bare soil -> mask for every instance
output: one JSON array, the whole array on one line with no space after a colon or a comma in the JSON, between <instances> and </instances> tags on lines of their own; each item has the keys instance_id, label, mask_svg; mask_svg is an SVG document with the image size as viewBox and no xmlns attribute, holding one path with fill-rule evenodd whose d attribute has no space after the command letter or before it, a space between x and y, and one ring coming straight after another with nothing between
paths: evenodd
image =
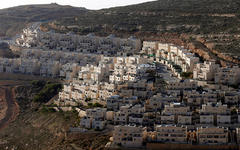
<instances>
[{"instance_id":1,"label":"bare soil","mask_svg":"<svg viewBox=\"0 0 240 150\"><path fill-rule=\"evenodd\" d=\"M5 74L3 79L0 73L0 97L2 100L0 104L5 102L6 107L2 108L3 113L1 113L3 118L0 122L0 149L2 150L6 149L25 150L85 150L90 149L99 150L104 149L105 144L107 143L111 134L111 131L104 132L96 131L92 131L85 133L69 133L69 127L77 124L78 120L77 115L72 112L67 113L59 112L43 112L42 108L44 104L40 104L32 102L31 99L37 91L37 89L33 89L31 85L31 81L37 79L33 77L23 76L23 80L19 79L21 77L13 75L8 78ZM52 105L48 103L47 105Z\"/></svg>"}]
</instances>

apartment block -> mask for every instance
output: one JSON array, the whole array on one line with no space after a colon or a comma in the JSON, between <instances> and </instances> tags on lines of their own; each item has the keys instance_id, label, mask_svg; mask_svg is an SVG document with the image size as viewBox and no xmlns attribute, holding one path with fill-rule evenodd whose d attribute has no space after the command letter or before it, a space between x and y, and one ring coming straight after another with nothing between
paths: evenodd
<instances>
[{"instance_id":1,"label":"apartment block","mask_svg":"<svg viewBox=\"0 0 240 150\"><path fill-rule=\"evenodd\" d=\"M116 126L114 127L113 136L113 142L115 145L119 145L123 147L141 147L143 143L143 136L145 129L142 127L133 126L127 125L123 125L125 126Z\"/></svg>"},{"instance_id":2,"label":"apartment block","mask_svg":"<svg viewBox=\"0 0 240 150\"><path fill-rule=\"evenodd\" d=\"M169 125L158 125L154 127L156 128L155 129L157 138L156 137L157 141L157 142L172 143L187 143L187 128L185 127L180 127Z\"/></svg>"},{"instance_id":3,"label":"apartment block","mask_svg":"<svg viewBox=\"0 0 240 150\"><path fill-rule=\"evenodd\" d=\"M219 127L212 127L202 128L202 127L197 129L197 136L199 144L214 145L223 144L227 144L228 142L228 129L223 128Z\"/></svg>"}]
</instances>

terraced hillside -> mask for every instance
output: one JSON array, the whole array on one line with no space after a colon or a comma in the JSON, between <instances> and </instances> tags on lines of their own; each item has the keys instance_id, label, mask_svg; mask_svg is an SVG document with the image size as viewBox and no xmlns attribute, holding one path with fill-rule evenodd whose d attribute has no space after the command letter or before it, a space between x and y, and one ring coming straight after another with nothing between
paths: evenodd
<instances>
[{"instance_id":1,"label":"terraced hillside","mask_svg":"<svg viewBox=\"0 0 240 150\"><path fill-rule=\"evenodd\" d=\"M15 7L10 8L6 9L1 9L0 12L0 37L3 36L13 36L17 33L18 33L28 24L34 22L45 21L49 21L65 17L69 17L78 15L87 11L87 10L83 8L79 8L68 6L61 6L57 4L53 3L54 4L38 5L30 5Z\"/></svg>"},{"instance_id":2,"label":"terraced hillside","mask_svg":"<svg viewBox=\"0 0 240 150\"><path fill-rule=\"evenodd\" d=\"M0 88L9 91L7 95L9 97L8 101L12 102L12 96L16 96L16 100L18 104L19 108L17 111L15 107L9 107L11 110L10 115L6 114L6 116L0 123L0 150L4 149L33 150L57 150L55 149L62 150L89 149L104 149L105 144L108 142L110 136L110 132L101 132L93 131L89 133L69 132L69 127L79 125L79 120L78 115L75 111L67 112L57 112L53 110L51 106L51 102L47 103L37 100L41 97L45 99L42 95L47 92L51 97L56 94L49 94L48 92L55 89L50 82L44 82L43 80L39 80L29 81L29 79L15 80L3 80L4 76L1 76ZM48 90L49 91L44 90L46 86L52 88ZM9 94L10 89L12 89L13 95Z\"/></svg>"},{"instance_id":3,"label":"terraced hillside","mask_svg":"<svg viewBox=\"0 0 240 150\"><path fill-rule=\"evenodd\" d=\"M123 36L129 36L130 34L134 34L140 38L145 39L152 39L154 36L160 39L174 39L176 38L188 43L194 41L200 42L213 53L224 59L232 61L231 59L237 59L239 62L240 50L240 42L239 38L240 34L240 9L239 11L240 4L239 0L161 0L130 6L113 8L96 11L91 11L85 14L81 14L77 17L58 19L50 23L43 26L44 29L60 29L59 27L65 26L64 30L59 30L62 32L72 31L81 34L85 34L93 32L102 35L113 33ZM226 55L231 57L233 58L226 58Z\"/></svg>"},{"instance_id":4,"label":"terraced hillside","mask_svg":"<svg viewBox=\"0 0 240 150\"><path fill-rule=\"evenodd\" d=\"M240 4L239 0L158 0L156 1L123 7L119 7L94 11L68 6L61 6L56 4L44 5L37 5L23 6L0 10L0 36L8 35L9 36L13 36L29 23L39 21L45 21L41 27L42 31L48 31L52 29L64 33L71 31L80 34L86 34L94 32L99 35L105 36L111 33L126 37L133 34L140 38L149 40L153 39L160 40L177 44L185 45L196 48L194 47L201 45L201 53L210 52L210 55L218 57L220 60L224 60L227 62L240 63L240 38Z\"/></svg>"}]
</instances>

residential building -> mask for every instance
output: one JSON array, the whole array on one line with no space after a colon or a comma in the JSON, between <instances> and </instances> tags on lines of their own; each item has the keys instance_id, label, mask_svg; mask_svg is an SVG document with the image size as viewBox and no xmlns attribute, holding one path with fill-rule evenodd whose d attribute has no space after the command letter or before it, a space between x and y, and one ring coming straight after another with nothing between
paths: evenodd
<instances>
[{"instance_id":1,"label":"residential building","mask_svg":"<svg viewBox=\"0 0 240 150\"><path fill-rule=\"evenodd\" d=\"M113 142L115 145L119 145L123 147L141 147L143 143L143 136L145 129L142 127L133 126L127 125L123 125L125 126L116 126L114 127L113 136Z\"/></svg>"},{"instance_id":2,"label":"residential building","mask_svg":"<svg viewBox=\"0 0 240 150\"><path fill-rule=\"evenodd\" d=\"M218 69L217 72L216 74L215 72L215 83L218 84L223 84L234 85L238 85L240 82L240 68L237 66L233 66L232 68L228 67L223 67Z\"/></svg>"},{"instance_id":3,"label":"residential building","mask_svg":"<svg viewBox=\"0 0 240 150\"><path fill-rule=\"evenodd\" d=\"M197 128L197 133L198 143L201 144L211 145L215 144L213 145L227 144L228 142L228 129L220 127L210 127L204 128L200 127L202 128Z\"/></svg>"},{"instance_id":4,"label":"residential building","mask_svg":"<svg viewBox=\"0 0 240 150\"><path fill-rule=\"evenodd\" d=\"M155 127L156 135L157 139L156 137L157 142L172 143L187 143L187 128L185 127L181 127L183 126L179 127L170 125L156 125Z\"/></svg>"},{"instance_id":5,"label":"residential building","mask_svg":"<svg viewBox=\"0 0 240 150\"><path fill-rule=\"evenodd\" d=\"M214 62L216 61L205 61L204 63L200 63L196 64L196 66L193 70L193 78L195 79L207 81L211 81L214 80L215 76L215 74L217 71L219 67L219 65Z\"/></svg>"}]
</instances>

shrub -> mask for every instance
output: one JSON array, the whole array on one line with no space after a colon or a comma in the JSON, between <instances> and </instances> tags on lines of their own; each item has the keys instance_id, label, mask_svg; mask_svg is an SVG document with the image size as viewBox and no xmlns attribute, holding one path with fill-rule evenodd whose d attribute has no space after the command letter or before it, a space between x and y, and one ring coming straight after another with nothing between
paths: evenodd
<instances>
[{"instance_id":1,"label":"shrub","mask_svg":"<svg viewBox=\"0 0 240 150\"><path fill-rule=\"evenodd\" d=\"M98 103L96 103L92 105L94 106L92 107L103 107L103 105Z\"/></svg>"},{"instance_id":2,"label":"shrub","mask_svg":"<svg viewBox=\"0 0 240 150\"><path fill-rule=\"evenodd\" d=\"M53 108L44 106L43 106L41 110L41 112L46 113L52 113L57 111Z\"/></svg>"},{"instance_id":3,"label":"shrub","mask_svg":"<svg viewBox=\"0 0 240 150\"><path fill-rule=\"evenodd\" d=\"M88 98L85 99L86 102L93 100L92 99L88 97Z\"/></svg>"},{"instance_id":4,"label":"shrub","mask_svg":"<svg viewBox=\"0 0 240 150\"><path fill-rule=\"evenodd\" d=\"M34 96L33 101L38 102L47 102L53 97L62 89L62 85L58 83L49 83L47 84L46 84L40 92Z\"/></svg>"},{"instance_id":5,"label":"shrub","mask_svg":"<svg viewBox=\"0 0 240 150\"><path fill-rule=\"evenodd\" d=\"M47 83L45 81L41 80L34 80L30 83L35 87L42 87Z\"/></svg>"},{"instance_id":6,"label":"shrub","mask_svg":"<svg viewBox=\"0 0 240 150\"><path fill-rule=\"evenodd\" d=\"M181 77L188 78L192 78L193 73L191 72L182 72L181 75Z\"/></svg>"},{"instance_id":7,"label":"shrub","mask_svg":"<svg viewBox=\"0 0 240 150\"><path fill-rule=\"evenodd\" d=\"M92 103L88 103L88 106L91 107L94 105Z\"/></svg>"}]
</instances>

